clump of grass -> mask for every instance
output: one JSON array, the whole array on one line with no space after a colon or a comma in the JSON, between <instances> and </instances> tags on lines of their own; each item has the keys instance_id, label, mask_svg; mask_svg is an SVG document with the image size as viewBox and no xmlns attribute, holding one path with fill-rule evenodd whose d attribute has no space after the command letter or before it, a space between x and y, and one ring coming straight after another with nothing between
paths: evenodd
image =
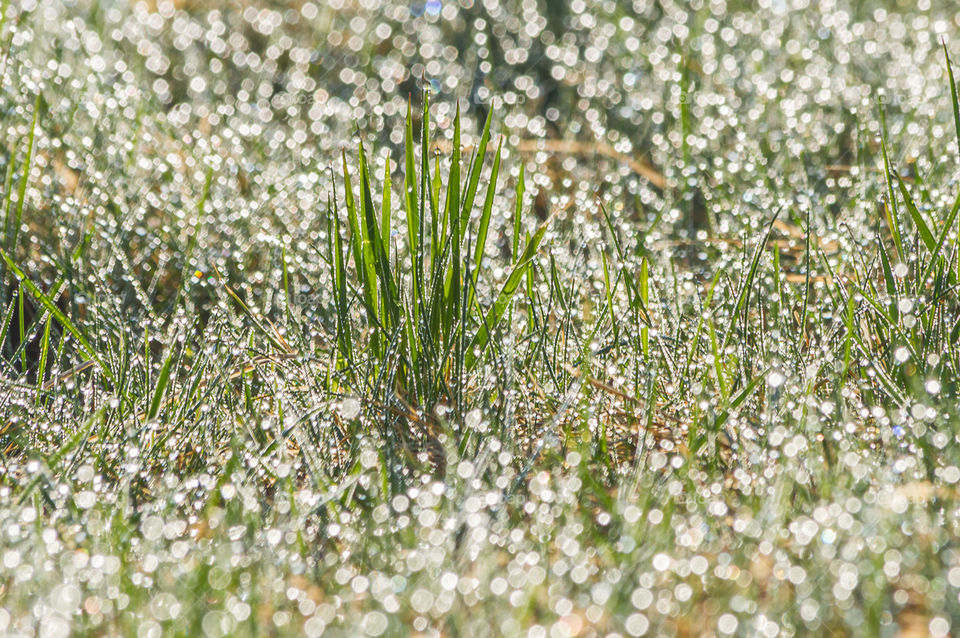
<instances>
[{"instance_id":1,"label":"clump of grass","mask_svg":"<svg viewBox=\"0 0 960 638\"><path fill-rule=\"evenodd\" d=\"M536 255L548 225L541 224L520 250L522 185L517 187L512 260L503 283L491 303L482 303L476 292L481 278L493 283L485 257L497 191L503 142L499 141L484 190L481 185L493 114L491 109L465 172L461 175L461 136L459 107L454 119L452 157L444 180L438 155L431 175L429 98L424 96L420 135L415 134L412 115L408 104L403 169L403 210L405 214L406 246L394 242L390 163L387 159L379 210L375 204L367 154L361 141L358 149L359 186L355 191L345 152L343 158L343 207L334 196L328 210L333 290L336 311L337 375L345 386L359 393L376 386L380 397L390 402L395 396L408 405L431 412L441 402L451 407L450 421L460 422L464 414L464 395L468 390L471 376L485 358L507 312ZM362 314L353 312L354 303L362 308Z\"/></svg>"}]
</instances>

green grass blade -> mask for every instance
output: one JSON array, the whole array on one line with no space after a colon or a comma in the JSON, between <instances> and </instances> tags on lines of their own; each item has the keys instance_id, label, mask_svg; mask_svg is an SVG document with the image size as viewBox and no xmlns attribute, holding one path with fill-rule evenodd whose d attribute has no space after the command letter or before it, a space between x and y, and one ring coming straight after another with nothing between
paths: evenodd
<instances>
[{"instance_id":1,"label":"green grass blade","mask_svg":"<svg viewBox=\"0 0 960 638\"><path fill-rule=\"evenodd\" d=\"M895 280L887 253L882 238L878 238L879 250L883 275L888 296L890 297L889 306L890 321L895 322L898 313L897 306L897 302L899 295Z\"/></svg>"},{"instance_id":2,"label":"green grass blade","mask_svg":"<svg viewBox=\"0 0 960 638\"><path fill-rule=\"evenodd\" d=\"M441 216L439 204L439 195L441 188L440 160L439 155L435 156L433 176L430 187L428 191L431 209L431 260L430 269L433 276L439 265L439 256L443 249L442 244L444 240L445 228L441 228Z\"/></svg>"},{"instance_id":3,"label":"green grass blade","mask_svg":"<svg viewBox=\"0 0 960 638\"><path fill-rule=\"evenodd\" d=\"M760 260L773 228L774 223L779 216L781 209L778 209L768 224L764 235L754 252L749 270L741 285L737 300L733 311L731 314L731 324L727 329L720 348L721 352L725 351L728 342L734 331L734 327L733 323L740 314L743 309L748 306L752 285L759 269Z\"/></svg>"},{"instance_id":4,"label":"green grass blade","mask_svg":"<svg viewBox=\"0 0 960 638\"><path fill-rule=\"evenodd\" d=\"M481 136L470 165L468 181L463 196L463 204L461 214L461 237L465 234L467 225L477 192L489 140L493 109L491 108L486 119ZM491 182L495 181L491 177Z\"/></svg>"},{"instance_id":5,"label":"green grass blade","mask_svg":"<svg viewBox=\"0 0 960 638\"><path fill-rule=\"evenodd\" d=\"M855 301L851 295L847 303L847 311L844 318L846 329L843 352L843 370L841 376L841 382L845 382L850 368L853 337L855 330L854 317L855 319Z\"/></svg>"},{"instance_id":6,"label":"green grass blade","mask_svg":"<svg viewBox=\"0 0 960 638\"><path fill-rule=\"evenodd\" d=\"M640 300L645 308L649 308L649 291L648 268L648 261L645 256L641 261L639 294ZM649 329L645 324L641 329L641 344L643 352L645 358L649 358L650 354L649 341Z\"/></svg>"},{"instance_id":7,"label":"green grass blade","mask_svg":"<svg viewBox=\"0 0 960 638\"><path fill-rule=\"evenodd\" d=\"M719 347L713 322L709 320L707 326L710 339L711 350L713 361L714 371L717 383L717 388L721 397L722 401L726 401L727 397L726 376L724 370L722 353Z\"/></svg>"},{"instance_id":8,"label":"green grass blade","mask_svg":"<svg viewBox=\"0 0 960 638\"><path fill-rule=\"evenodd\" d=\"M619 324L616 319L613 300L613 292L610 281L608 264L605 251L600 251L602 263L602 269L604 280L605 298L612 330L613 332L613 346L615 347L619 342Z\"/></svg>"},{"instance_id":9,"label":"green grass blade","mask_svg":"<svg viewBox=\"0 0 960 638\"><path fill-rule=\"evenodd\" d=\"M359 281L366 293L366 287L363 251L363 234L361 229L359 216L356 210L356 205L353 193L353 189L344 151L342 156L344 187L344 201L346 209L354 262Z\"/></svg>"},{"instance_id":10,"label":"green grass blade","mask_svg":"<svg viewBox=\"0 0 960 638\"><path fill-rule=\"evenodd\" d=\"M364 302L372 324L378 325L380 321L375 283L375 272L366 235L366 224L361 211L358 210L344 153L342 157L345 189L345 202L353 252L354 266L361 289Z\"/></svg>"},{"instance_id":11,"label":"green grass blade","mask_svg":"<svg viewBox=\"0 0 960 638\"><path fill-rule=\"evenodd\" d=\"M960 100L958 100L958 93L945 40L942 40L943 49L951 96L951 100L954 117L955 128L958 144L958 150L960 150Z\"/></svg>"},{"instance_id":12,"label":"green grass blade","mask_svg":"<svg viewBox=\"0 0 960 638\"><path fill-rule=\"evenodd\" d=\"M690 347L686 359L681 377L683 385L687 383L690 368L694 355L698 352L699 348L700 337L702 333L704 324L706 320L702 311L698 319L698 324ZM714 276L707 293L707 297L703 306L703 310L709 310L711 306L714 293L721 274L719 270ZM681 389L685 386L681 385Z\"/></svg>"},{"instance_id":13,"label":"green grass blade","mask_svg":"<svg viewBox=\"0 0 960 638\"><path fill-rule=\"evenodd\" d=\"M420 267L423 254L423 238L421 213L417 191L417 178L414 151L413 125L411 105L409 99L405 127L405 140L404 157L405 161L404 192L405 219L407 235L408 251L410 260L411 286L413 295L412 312L412 318L415 323L419 320L420 302L422 298L421 283L422 273ZM421 150L424 155L427 151Z\"/></svg>"},{"instance_id":14,"label":"green grass blade","mask_svg":"<svg viewBox=\"0 0 960 638\"><path fill-rule=\"evenodd\" d=\"M523 253L516 262L507 280L504 284L497 298L488 311L485 320L474 337L466 352L467 362L466 368L470 371L479 360L475 353L476 349L483 350L487 344L490 333L498 324L532 262L547 229L546 221L537 230L528 242Z\"/></svg>"},{"instance_id":15,"label":"green grass blade","mask_svg":"<svg viewBox=\"0 0 960 638\"><path fill-rule=\"evenodd\" d=\"M470 290L467 306L472 306L475 290L480 274L486 247L489 227L496 190L501 162L502 138L500 139L491 171L490 180L487 188L474 248L473 269L473 285Z\"/></svg>"},{"instance_id":16,"label":"green grass blade","mask_svg":"<svg viewBox=\"0 0 960 638\"><path fill-rule=\"evenodd\" d=\"M336 197L332 197L332 202L328 203L328 241L332 244L330 248L333 258L333 279L337 318L337 338L341 356L348 362L352 360L351 323L348 310L345 256L342 244L340 219L336 205Z\"/></svg>"},{"instance_id":17,"label":"green grass blade","mask_svg":"<svg viewBox=\"0 0 960 638\"><path fill-rule=\"evenodd\" d=\"M26 334L24 299L25 293L23 282L21 282L17 296L18 328L18 339L22 369L25 374L27 367Z\"/></svg>"},{"instance_id":18,"label":"green grass blade","mask_svg":"<svg viewBox=\"0 0 960 638\"><path fill-rule=\"evenodd\" d=\"M257 315L240 297L226 282L221 281L222 286L227 293L229 297L233 299L252 322L259 332L280 352L288 352L288 347L278 339L274 332L266 326L263 323Z\"/></svg>"},{"instance_id":19,"label":"green grass blade","mask_svg":"<svg viewBox=\"0 0 960 638\"><path fill-rule=\"evenodd\" d=\"M0 37L2 37L3 32L5 28L7 19L7 14L9 7L9 0L3 0L2 5L0 5ZM6 55L6 51L4 51L4 55Z\"/></svg>"},{"instance_id":20,"label":"green grass blade","mask_svg":"<svg viewBox=\"0 0 960 638\"><path fill-rule=\"evenodd\" d=\"M169 384L172 365L175 359L172 347L163 364L156 383L150 405L146 415L146 421L150 421L157 417L160 410L167 387Z\"/></svg>"},{"instance_id":21,"label":"green grass blade","mask_svg":"<svg viewBox=\"0 0 960 638\"><path fill-rule=\"evenodd\" d=\"M384 249L389 258L392 218L391 181L391 170L390 172L391 159L388 152L385 162L383 181L382 208L381 209L381 229L380 234Z\"/></svg>"},{"instance_id":22,"label":"green grass blade","mask_svg":"<svg viewBox=\"0 0 960 638\"><path fill-rule=\"evenodd\" d=\"M44 331L41 340L37 376L37 401L40 401L40 392L44 385L44 380L48 358L50 341L50 334L52 322L52 316L48 316L44 326Z\"/></svg>"},{"instance_id":23,"label":"green grass blade","mask_svg":"<svg viewBox=\"0 0 960 638\"><path fill-rule=\"evenodd\" d=\"M460 211L460 162L461 150L460 111L458 105L454 121L453 149L447 187L447 196L444 212L444 241L449 242L451 255L450 268L445 277L444 288L445 301L444 326L444 334L449 334L455 318L459 313L461 302L461 243L462 237ZM448 222L450 226L448 236L446 231Z\"/></svg>"},{"instance_id":24,"label":"green grass blade","mask_svg":"<svg viewBox=\"0 0 960 638\"><path fill-rule=\"evenodd\" d=\"M0 321L0 344L6 344L7 342L8 333L13 324L13 319L16 308L16 299L10 299L6 310L4 313L2 321ZM3 355L8 354L4 351L0 350Z\"/></svg>"},{"instance_id":25,"label":"green grass blade","mask_svg":"<svg viewBox=\"0 0 960 638\"><path fill-rule=\"evenodd\" d=\"M521 230L521 226L523 199L525 191L525 167L521 162L520 170L516 187L516 201L514 213L513 226L512 249L511 256L516 258L519 250Z\"/></svg>"},{"instance_id":26,"label":"green grass blade","mask_svg":"<svg viewBox=\"0 0 960 638\"><path fill-rule=\"evenodd\" d=\"M899 190L904 200L913 221L925 245L931 253L935 253L937 242L920 212L917 207L902 178L897 174L896 176Z\"/></svg>"},{"instance_id":27,"label":"green grass blade","mask_svg":"<svg viewBox=\"0 0 960 638\"><path fill-rule=\"evenodd\" d=\"M885 208L887 222L893 237L895 246L897 251L898 258L902 260L904 255L904 250L901 237L898 206L891 178L891 171L884 137L881 141L881 145L884 168L884 174L887 191L887 205Z\"/></svg>"},{"instance_id":28,"label":"green grass blade","mask_svg":"<svg viewBox=\"0 0 960 638\"><path fill-rule=\"evenodd\" d=\"M364 224L367 235L366 240L368 248L365 252L365 258L368 262L368 270L373 269L380 283L380 294L385 312L381 317L381 321L386 329L397 323L400 313L396 299L396 288L392 276L387 252L384 243L384 238L380 233L375 215L370 177L365 151L361 141L360 146L360 173L362 194L361 207Z\"/></svg>"},{"instance_id":29,"label":"green grass blade","mask_svg":"<svg viewBox=\"0 0 960 638\"><path fill-rule=\"evenodd\" d=\"M494 199L496 192L501 162L502 137L497 149L492 167L477 234L476 244L474 250L474 259L475 269L474 280L476 281L483 261Z\"/></svg>"},{"instance_id":30,"label":"green grass blade","mask_svg":"<svg viewBox=\"0 0 960 638\"><path fill-rule=\"evenodd\" d=\"M13 177L15 162L13 157L11 156L7 166L4 182L4 202L3 209L4 213L3 228L2 228L4 245L8 245L9 240L12 236L12 231L11 226L13 222L11 218L13 183ZM3 285L0 281L0 291L2 291Z\"/></svg>"},{"instance_id":31,"label":"green grass blade","mask_svg":"<svg viewBox=\"0 0 960 638\"><path fill-rule=\"evenodd\" d=\"M13 255L17 245L20 228L22 221L22 216L25 204L27 186L32 163L35 139L36 127L41 104L41 94L38 93L35 100L33 116L29 134L26 155L23 167L23 174L20 183L18 195L18 201L13 225L11 229L7 244L9 253Z\"/></svg>"},{"instance_id":32,"label":"green grass blade","mask_svg":"<svg viewBox=\"0 0 960 638\"><path fill-rule=\"evenodd\" d=\"M715 429L719 430L728 419L731 411L736 409L750 396L760 383L767 375L768 368L753 377L742 391L737 394L730 403L728 407L724 409L718 417L715 424Z\"/></svg>"}]
</instances>

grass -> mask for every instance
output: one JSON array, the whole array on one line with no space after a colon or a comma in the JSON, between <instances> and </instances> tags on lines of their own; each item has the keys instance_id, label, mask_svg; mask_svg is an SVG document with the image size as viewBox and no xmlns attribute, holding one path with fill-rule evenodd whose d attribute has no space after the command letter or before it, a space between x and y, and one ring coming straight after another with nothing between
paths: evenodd
<instances>
[{"instance_id":1,"label":"grass","mask_svg":"<svg viewBox=\"0 0 960 638\"><path fill-rule=\"evenodd\" d=\"M928 10L835 8L766 15L739 4L689 15L506 2L501 7L405 6L373 14L358 6L211 12L190 6L80 7L69 21L57 3L2 7L3 78L0 114L5 129L0 309L0 635L418 635L636 636L951 635L960 621L958 390L960 315L958 249L960 109L948 41L927 37L923 23L949 35L953 23ZM422 60L425 93L399 61ZM568 35L530 37L542 24L569 26ZM902 92L898 100L873 101L879 86ZM875 70L867 50L892 62Z\"/></svg>"}]
</instances>

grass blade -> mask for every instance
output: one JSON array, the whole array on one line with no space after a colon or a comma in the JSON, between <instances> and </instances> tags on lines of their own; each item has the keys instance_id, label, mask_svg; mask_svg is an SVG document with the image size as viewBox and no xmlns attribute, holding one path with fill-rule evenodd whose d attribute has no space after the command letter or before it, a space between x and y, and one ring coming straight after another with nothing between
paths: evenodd
<instances>
[{"instance_id":1,"label":"grass blade","mask_svg":"<svg viewBox=\"0 0 960 638\"><path fill-rule=\"evenodd\" d=\"M958 93L945 40L942 40L943 49L951 96L952 105L954 117L955 128L958 144L958 151L960 151L960 100L958 100Z\"/></svg>"},{"instance_id":2,"label":"grass blade","mask_svg":"<svg viewBox=\"0 0 960 638\"><path fill-rule=\"evenodd\" d=\"M412 111L409 99L405 127L405 156L404 199L408 248L410 259L411 286L413 294L412 315L414 322L419 321L420 302L422 298L421 286L422 272L420 267L423 254L423 234L421 210L417 194L417 180L413 144L413 134Z\"/></svg>"},{"instance_id":3,"label":"grass blade","mask_svg":"<svg viewBox=\"0 0 960 638\"><path fill-rule=\"evenodd\" d=\"M172 347L166 358L160 371L149 408L146 414L145 421L151 421L158 415L166 389L169 383L172 365L175 358L173 348Z\"/></svg>"},{"instance_id":4,"label":"grass blade","mask_svg":"<svg viewBox=\"0 0 960 638\"><path fill-rule=\"evenodd\" d=\"M493 205L501 162L502 139L501 137L494 160L482 211L474 249L472 285L470 289L467 305L468 308L472 306L476 286L478 282L485 251Z\"/></svg>"},{"instance_id":5,"label":"grass blade","mask_svg":"<svg viewBox=\"0 0 960 638\"><path fill-rule=\"evenodd\" d=\"M383 188L381 212L381 229L380 234L387 257L389 257L391 230L392 223L391 180L391 159L388 152L385 162L383 181Z\"/></svg>"},{"instance_id":6,"label":"grass blade","mask_svg":"<svg viewBox=\"0 0 960 638\"><path fill-rule=\"evenodd\" d=\"M490 130L492 119L493 109L489 109L481 136L470 165L468 181L464 193L461 215L461 238L465 233L467 225L476 195L483 165L490 136ZM496 180L492 177L491 184Z\"/></svg>"},{"instance_id":7,"label":"grass blade","mask_svg":"<svg viewBox=\"0 0 960 638\"><path fill-rule=\"evenodd\" d=\"M512 250L511 254L514 258L518 255L521 230L521 218L522 214L523 198L525 191L525 176L524 178L525 168L521 162L520 170L516 187L516 201L514 214L513 227Z\"/></svg>"},{"instance_id":8,"label":"grass blade","mask_svg":"<svg viewBox=\"0 0 960 638\"><path fill-rule=\"evenodd\" d=\"M28 144L23 169L23 174L20 183L18 194L18 201L13 226L9 229L10 233L7 244L9 253L13 254L17 246L20 227L22 222L22 216L25 203L27 185L32 164L32 160L34 148L36 128L39 113L41 105L41 94L38 93L35 100L33 116L30 131L28 137Z\"/></svg>"},{"instance_id":9,"label":"grass blade","mask_svg":"<svg viewBox=\"0 0 960 638\"><path fill-rule=\"evenodd\" d=\"M887 222L893 237L896 250L899 259L903 260L904 250L901 237L898 207L891 178L891 170L887 153L884 135L881 141L881 145L884 168L884 174L887 190L887 204L885 208Z\"/></svg>"},{"instance_id":10,"label":"grass blade","mask_svg":"<svg viewBox=\"0 0 960 638\"><path fill-rule=\"evenodd\" d=\"M904 182L900 175L896 174L899 190L905 202L912 219L925 245L931 253L935 253L937 242L917 207Z\"/></svg>"}]
</instances>

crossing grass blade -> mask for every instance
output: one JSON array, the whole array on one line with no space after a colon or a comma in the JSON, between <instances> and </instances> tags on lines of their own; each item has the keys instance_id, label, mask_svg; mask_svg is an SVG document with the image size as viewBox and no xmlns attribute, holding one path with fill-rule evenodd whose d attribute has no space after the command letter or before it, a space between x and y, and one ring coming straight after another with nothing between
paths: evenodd
<instances>
[{"instance_id":1,"label":"crossing grass blade","mask_svg":"<svg viewBox=\"0 0 960 638\"><path fill-rule=\"evenodd\" d=\"M96 351L91 345L85 336L59 308L53 300L33 283L17 265L6 251L0 248L0 256L14 275L30 293L37 300L46 308L62 327L70 333L76 340L80 347L87 356L98 364L98 368L103 375L111 381L114 381L113 375L105 365Z\"/></svg>"},{"instance_id":2,"label":"crossing grass blade","mask_svg":"<svg viewBox=\"0 0 960 638\"><path fill-rule=\"evenodd\" d=\"M759 270L760 260L775 223L779 216L780 210L779 208L769 221L764 235L754 251L748 272L740 285L737 299L734 305L734 310L731 314L731 325L728 326L723 338L720 352L724 351L734 331L733 322L741 315L741 311L748 306L751 293L753 289L753 283Z\"/></svg>"},{"instance_id":3,"label":"crossing grass blade","mask_svg":"<svg viewBox=\"0 0 960 638\"><path fill-rule=\"evenodd\" d=\"M482 325L465 353L468 370L472 369L480 359L476 356L475 351L484 349L488 342L492 330L496 328L504 314L523 278L527 274L534 257L539 249L540 244L547 229L547 222L540 225L528 242L523 252L515 263L509 276L492 306L487 312Z\"/></svg>"},{"instance_id":4,"label":"crossing grass blade","mask_svg":"<svg viewBox=\"0 0 960 638\"><path fill-rule=\"evenodd\" d=\"M918 281L918 285L922 286L927 280L941 257L941 253L960 210L960 192L958 194L937 239L932 251L932 255L926 268L923 274ZM955 280L956 276L954 272L950 271L949 276L951 280Z\"/></svg>"}]
</instances>

